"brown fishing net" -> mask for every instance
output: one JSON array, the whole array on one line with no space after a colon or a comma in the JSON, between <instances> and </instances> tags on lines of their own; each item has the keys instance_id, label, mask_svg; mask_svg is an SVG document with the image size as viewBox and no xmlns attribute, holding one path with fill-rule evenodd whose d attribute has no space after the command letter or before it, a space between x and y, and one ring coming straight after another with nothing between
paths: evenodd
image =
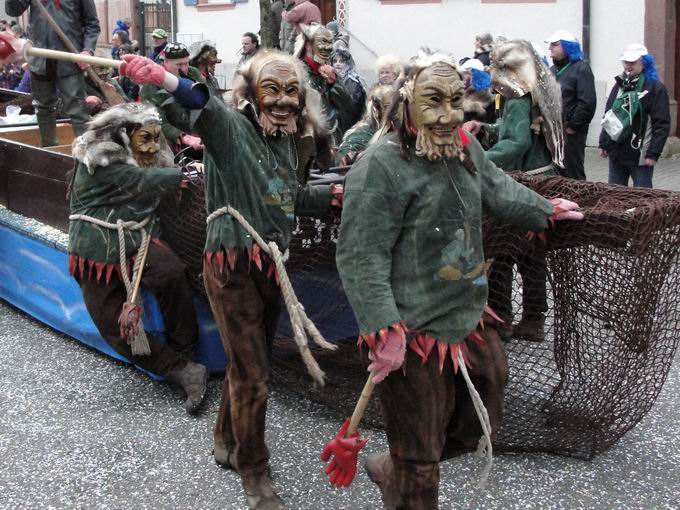
<instances>
[{"instance_id":1,"label":"brown fishing net","mask_svg":"<svg viewBox=\"0 0 680 510\"><path fill-rule=\"evenodd\" d=\"M543 451L588 458L604 451L640 420L652 406L666 378L678 342L680 311L680 270L678 266L680 246L680 194L563 179L514 177L546 197L561 197L577 201L586 215L584 222L561 221L546 233L545 242L510 225L488 220L484 224L486 256L495 260L490 279L490 302L511 324L525 317L545 316L544 339L538 342L512 336L505 343L510 369L503 424L495 444L499 451ZM298 356L285 318L280 325L273 384L281 384L334 408L340 417L349 416L367 376L354 341L357 329L333 264L338 221L297 220L288 268L296 290L309 315L328 339L342 342L338 353L314 352L329 380L324 390L314 391ZM169 204L162 209L169 241L190 268L196 290L203 292L199 276L205 225L201 180L197 180L184 192L180 206ZM362 427L381 424L375 400L369 408Z\"/></svg>"}]
</instances>

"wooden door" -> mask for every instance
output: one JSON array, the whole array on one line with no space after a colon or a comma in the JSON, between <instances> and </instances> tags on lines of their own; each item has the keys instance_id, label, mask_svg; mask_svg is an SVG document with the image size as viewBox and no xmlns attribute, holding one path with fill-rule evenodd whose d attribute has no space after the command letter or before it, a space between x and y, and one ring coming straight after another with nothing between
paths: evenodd
<instances>
[{"instance_id":1,"label":"wooden door","mask_svg":"<svg viewBox=\"0 0 680 510\"><path fill-rule=\"evenodd\" d=\"M336 16L336 0L311 0L311 2L315 4L320 9L321 13L322 23L325 24L333 20Z\"/></svg>"}]
</instances>

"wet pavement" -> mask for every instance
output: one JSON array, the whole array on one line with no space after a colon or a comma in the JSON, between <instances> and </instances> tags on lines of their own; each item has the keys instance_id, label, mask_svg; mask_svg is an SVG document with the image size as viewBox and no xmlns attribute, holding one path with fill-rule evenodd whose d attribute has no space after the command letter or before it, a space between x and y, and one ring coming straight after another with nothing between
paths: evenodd
<instances>
[{"instance_id":1,"label":"wet pavement","mask_svg":"<svg viewBox=\"0 0 680 510\"><path fill-rule=\"evenodd\" d=\"M198 418L185 415L181 397L168 386L57 333L0 301L0 508L169 509L239 509L247 507L237 476L214 465L211 454L211 440L221 387L220 377L211 379L208 401ZM591 461L541 454L497 455L488 485L482 490L476 485L483 463L469 455L441 465L440 508L539 509L680 509L680 363L676 360L660 396L646 417L609 451ZM361 470L350 489L330 489L317 456L323 444L335 434L343 418L328 408L304 398L285 386L272 387L266 435L271 450L274 483L289 509L381 509L379 493ZM666 187L679 190L677 161L657 168L657 182L669 183ZM384 432L375 429L362 456L386 448ZM588 176L594 180L606 180L605 165L593 163Z\"/></svg>"},{"instance_id":2,"label":"wet pavement","mask_svg":"<svg viewBox=\"0 0 680 510\"><path fill-rule=\"evenodd\" d=\"M220 377L211 379L209 399L201 415L193 419L183 412L182 398L168 386L57 333L2 302L0 314L0 508L194 509L247 508L237 476L216 466L211 457L211 430L215 420L221 384ZM497 455L487 488L479 490L477 482L482 463L470 455L442 464L440 508L525 508L680 509L680 369L676 361L662 392L649 414L612 449L591 461L541 454ZM271 450L274 482L289 509L381 509L378 491L361 471L350 489L334 490L327 486L318 457L322 445L335 434L342 419L333 412L283 387L273 388L268 413L267 438ZM374 430L362 457L387 446L383 432Z\"/></svg>"}]
</instances>

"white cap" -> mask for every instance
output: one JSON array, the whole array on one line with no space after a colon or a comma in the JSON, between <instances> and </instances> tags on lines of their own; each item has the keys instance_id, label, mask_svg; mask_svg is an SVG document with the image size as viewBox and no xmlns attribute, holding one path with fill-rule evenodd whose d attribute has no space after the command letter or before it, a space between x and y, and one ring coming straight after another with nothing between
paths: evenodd
<instances>
[{"instance_id":1,"label":"white cap","mask_svg":"<svg viewBox=\"0 0 680 510\"><path fill-rule=\"evenodd\" d=\"M573 34L568 31L564 30L558 30L549 37L545 39L544 43L556 43L562 40L573 42L577 41Z\"/></svg>"},{"instance_id":2,"label":"white cap","mask_svg":"<svg viewBox=\"0 0 680 510\"><path fill-rule=\"evenodd\" d=\"M621 60L627 62L635 62L643 56L648 54L647 48L640 44L629 44L621 55Z\"/></svg>"},{"instance_id":3,"label":"white cap","mask_svg":"<svg viewBox=\"0 0 680 510\"><path fill-rule=\"evenodd\" d=\"M468 71L472 69L476 69L480 71L484 71L484 65L480 60L476 59L467 59L460 67L460 69L464 71Z\"/></svg>"}]
</instances>

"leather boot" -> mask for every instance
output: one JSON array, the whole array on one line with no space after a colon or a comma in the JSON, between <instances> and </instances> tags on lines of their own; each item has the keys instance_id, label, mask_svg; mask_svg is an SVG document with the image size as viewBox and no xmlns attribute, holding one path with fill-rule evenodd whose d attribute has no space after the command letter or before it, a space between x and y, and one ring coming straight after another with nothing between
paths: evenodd
<instances>
[{"instance_id":1,"label":"leather boot","mask_svg":"<svg viewBox=\"0 0 680 510\"><path fill-rule=\"evenodd\" d=\"M265 473L245 476L242 477L242 483L249 505L252 510L279 510L283 507L281 498L277 495L272 486L271 478Z\"/></svg>"},{"instance_id":2,"label":"leather boot","mask_svg":"<svg viewBox=\"0 0 680 510\"><path fill-rule=\"evenodd\" d=\"M36 115L40 132L40 143L41 147L50 147L59 145L56 133L56 112L52 113L41 113Z\"/></svg>"},{"instance_id":3,"label":"leather boot","mask_svg":"<svg viewBox=\"0 0 680 510\"><path fill-rule=\"evenodd\" d=\"M392 462L389 451L385 452L370 454L365 465L365 470L371 480L377 485L381 492L384 505L386 510L396 510L396 503L391 487L391 478L393 470Z\"/></svg>"},{"instance_id":4,"label":"leather boot","mask_svg":"<svg viewBox=\"0 0 680 510\"><path fill-rule=\"evenodd\" d=\"M183 369L167 373L166 379L170 382L176 384L185 391L187 398L185 402L185 409L189 415L196 414L200 407L204 399L207 388L208 373L207 369L204 365L189 361Z\"/></svg>"},{"instance_id":5,"label":"leather boot","mask_svg":"<svg viewBox=\"0 0 680 510\"><path fill-rule=\"evenodd\" d=\"M214 440L213 454L215 462L221 467L225 469L237 471L238 473L238 467L235 458L235 452L233 448L231 449L226 446L222 440L217 437Z\"/></svg>"},{"instance_id":6,"label":"leather boot","mask_svg":"<svg viewBox=\"0 0 680 510\"><path fill-rule=\"evenodd\" d=\"M540 317L527 317L523 316L519 323L513 327L513 337L535 342L542 342L545 338L545 333L544 329L545 323L545 316L541 315Z\"/></svg>"}]
</instances>

